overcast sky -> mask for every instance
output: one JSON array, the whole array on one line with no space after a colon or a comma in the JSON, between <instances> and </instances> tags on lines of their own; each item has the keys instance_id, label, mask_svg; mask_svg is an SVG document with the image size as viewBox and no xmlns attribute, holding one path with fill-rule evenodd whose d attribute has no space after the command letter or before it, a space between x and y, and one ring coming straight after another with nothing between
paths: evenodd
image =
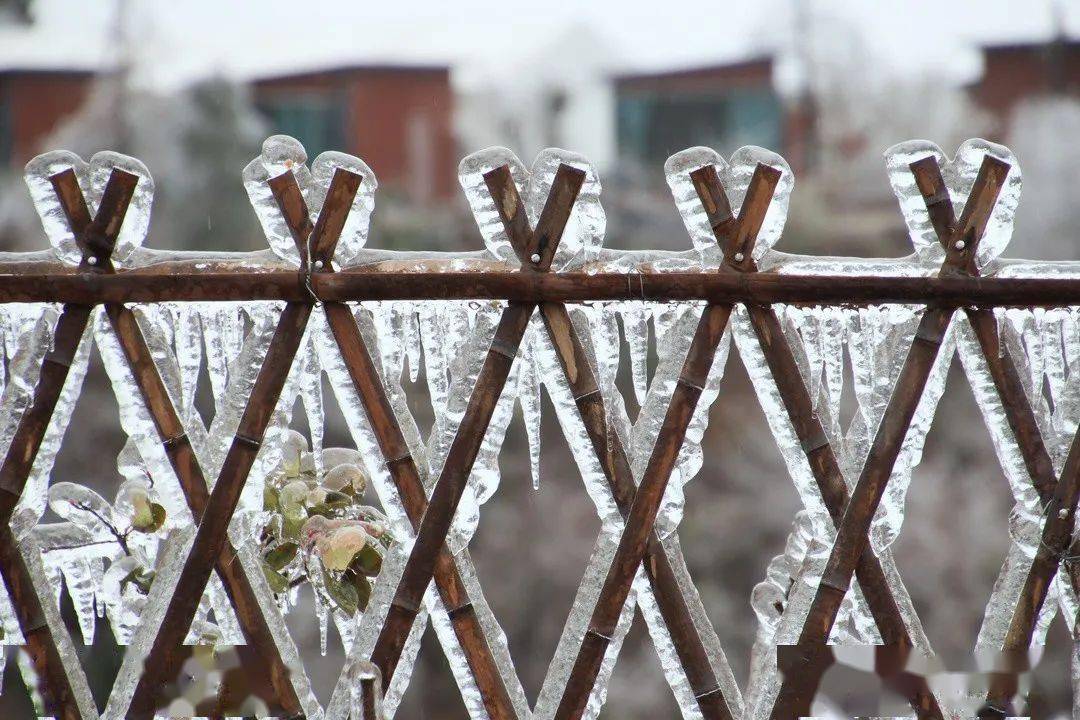
<instances>
[{"instance_id":1,"label":"overcast sky","mask_svg":"<svg viewBox=\"0 0 1080 720\"><path fill-rule=\"evenodd\" d=\"M657 69L735 58L772 46L786 46L791 36L793 0L738 2L683 0L668 3L595 0L585 3L495 3L472 0L415 0L331 2L327 0L236 2L225 0L127 0L127 12L142 83L166 89L215 72L237 77L286 69L349 62L451 63L458 69L458 81L498 74L496 68L513 68L568 32L586 30L601 39L620 70ZM1054 1L1070 35L1080 35L1080 0L905 0L901 1L803 0L824 31L846 23L877 54L875 72L886 74L940 73L953 79L968 79L979 71L975 44L1047 38L1054 26ZM0 29L0 66L27 64L72 65L107 60L110 34L121 0L35 0L36 24L32 29Z\"/></svg>"}]
</instances>

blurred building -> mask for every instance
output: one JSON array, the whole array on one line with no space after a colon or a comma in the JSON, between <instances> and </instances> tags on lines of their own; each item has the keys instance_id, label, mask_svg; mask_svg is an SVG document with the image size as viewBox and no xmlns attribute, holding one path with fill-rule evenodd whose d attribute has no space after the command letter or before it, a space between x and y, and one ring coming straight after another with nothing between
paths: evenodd
<instances>
[{"instance_id":1,"label":"blurred building","mask_svg":"<svg viewBox=\"0 0 1080 720\"><path fill-rule=\"evenodd\" d=\"M456 150L452 128L454 101L448 66L354 65L293 74L260 77L252 82L254 102L268 120L270 132L292 135L302 141L312 159L324 150L339 150L361 157L371 166L383 188L404 193L410 200L421 203L446 200L456 193Z\"/></svg>"},{"instance_id":2,"label":"blurred building","mask_svg":"<svg viewBox=\"0 0 1080 720\"><path fill-rule=\"evenodd\" d=\"M726 154L747 143L785 152L789 144L789 125L784 106L773 85L773 58L764 56L737 62L663 72L618 75L613 79L616 96L616 133L620 156L647 165L661 165L673 153L690 146L701 145L713 147Z\"/></svg>"},{"instance_id":3,"label":"blurred building","mask_svg":"<svg viewBox=\"0 0 1080 720\"><path fill-rule=\"evenodd\" d=\"M42 150L42 143L64 120L79 109L89 94L94 78L94 72L78 69L19 68L0 68L0 166L20 167Z\"/></svg>"},{"instance_id":4,"label":"blurred building","mask_svg":"<svg viewBox=\"0 0 1080 720\"><path fill-rule=\"evenodd\" d=\"M627 63L603 35L587 25L572 25L533 47L525 41L502 63L466 61L455 69L456 109L456 132L463 155L494 145L510 147L527 165L544 148L557 147L581 153L605 175L617 159L612 74Z\"/></svg>"},{"instance_id":5,"label":"blurred building","mask_svg":"<svg viewBox=\"0 0 1080 720\"><path fill-rule=\"evenodd\" d=\"M1036 97L1055 96L1069 96L1080 99L1080 41L1061 34L1049 41L991 45L982 48L984 70L980 79L970 88L973 99L993 115L999 140L1007 136L1013 111L1022 101Z\"/></svg>"}]
</instances>

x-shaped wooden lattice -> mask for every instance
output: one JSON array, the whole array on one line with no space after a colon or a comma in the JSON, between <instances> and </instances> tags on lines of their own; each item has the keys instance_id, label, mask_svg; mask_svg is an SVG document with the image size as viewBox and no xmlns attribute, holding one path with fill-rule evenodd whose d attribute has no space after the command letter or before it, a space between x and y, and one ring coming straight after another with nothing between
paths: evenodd
<instances>
[{"instance_id":1,"label":"x-shaped wooden lattice","mask_svg":"<svg viewBox=\"0 0 1080 720\"><path fill-rule=\"evenodd\" d=\"M796 435L805 452L808 463L834 525L839 525L848 502L848 490L835 453L814 407L808 388L801 378L797 362L787 341L773 307L747 304L747 313ZM903 650L912 648L913 642L880 560L869 547L858 559L854 570L884 644ZM723 252L725 267L738 272L756 272L757 268L745 239L731 235L730 228L734 220L730 204L715 168L710 165L691 172L690 176ZM924 708L931 714L940 714L940 708L924 682L901 673L890 675L884 672L891 683L911 700L914 708ZM752 184L743 203L754 202Z\"/></svg>"},{"instance_id":2,"label":"x-shaped wooden lattice","mask_svg":"<svg viewBox=\"0 0 1080 720\"><path fill-rule=\"evenodd\" d=\"M374 361L350 308L345 303L324 303L328 324L340 351L354 388L360 398L404 509L418 536L429 505L421 475L397 419ZM489 715L494 718L515 717L512 703L454 557L440 538L436 547L431 573ZM404 605L397 602L417 590L411 586L397 592L395 604L400 607L392 631L388 620L372 655L382 674L384 687L389 685L419 609L423 593L428 585L425 581ZM272 189L288 225L301 237L308 214L301 191L293 175L288 173L270 181ZM494 407L493 402L490 407L476 409L471 433L459 432L460 442L473 444L467 466L459 471L467 478ZM552 196L568 217L579 182L568 170L558 185L564 194ZM491 389L496 401L509 373L509 364L501 378L491 377L484 386ZM456 496L439 502L452 502L454 509L465 487L463 482ZM330 263L320 263L316 272L329 273L334 271ZM556 243L566 217L559 219L560 228L553 228ZM509 345L499 344L499 351L508 352ZM503 373L500 361L497 371ZM515 353L508 358L511 364Z\"/></svg>"},{"instance_id":3,"label":"x-shaped wooden lattice","mask_svg":"<svg viewBox=\"0 0 1080 720\"><path fill-rule=\"evenodd\" d=\"M663 495L725 327L731 306L709 306L705 311L641 486L636 486L621 437L609 426L598 379L564 303L541 303L540 313L614 500L626 525L555 713L555 718L579 718L584 713L635 577L642 561L662 616L670 634L702 715L707 718L732 718L732 712L708 658L705 644L694 624L689 602L676 577L672 559L653 528ZM515 248L529 247L529 223L508 166L502 166L483 176L507 233ZM739 221L739 228L752 237L759 228L776 182L774 178L754 184L762 194L762 203L753 205ZM521 256L527 268L529 255Z\"/></svg>"},{"instance_id":4,"label":"x-shaped wooden lattice","mask_svg":"<svg viewBox=\"0 0 1080 720\"><path fill-rule=\"evenodd\" d=\"M297 717L303 709L289 678L289 672L274 641L248 579L227 536L229 524L292 365L312 309L312 304L293 302L284 308L219 476L209 495L206 481L133 315L121 306L106 306L110 319L198 524L193 544L148 655L126 715L133 718L152 717L159 704L163 687L175 677L187 652L183 644L213 569L218 569L247 640L241 655L254 680L253 689L266 700L272 711ZM362 178L352 173L340 172L334 175L322 213L314 227L294 237L306 270L307 262L328 264Z\"/></svg>"},{"instance_id":5,"label":"x-shaped wooden lattice","mask_svg":"<svg viewBox=\"0 0 1080 720\"><path fill-rule=\"evenodd\" d=\"M59 718L74 720L83 717L58 648L58 641L46 621L39 588L35 587L25 559L11 530L10 521L24 489L60 397L73 359L88 325L93 308L89 306L66 305L54 329L52 350L45 357L30 406L22 416L0 471L0 569L17 615L31 661L40 678L39 689L47 711ZM138 176L119 170L114 170L104 191L96 213L92 220L73 172L68 171L53 178L54 188L69 210L69 221L82 257L80 270L84 272L112 272L110 257L138 180Z\"/></svg>"},{"instance_id":6,"label":"x-shaped wooden lattice","mask_svg":"<svg viewBox=\"0 0 1080 720\"><path fill-rule=\"evenodd\" d=\"M843 600L858 569L872 557L868 538L872 521L882 497L953 314L952 308L930 307L924 312L857 483L846 503L834 492L822 491L834 520L841 508L834 544L796 645L779 658L785 676L772 712L773 718L784 719L807 715L823 674L831 662L832 655L826 644ZM929 196L928 205L947 254L940 274L973 272L978 247L1010 165L987 154L958 223L953 220L950 203L947 220L941 217L942 198L949 200L943 185ZM889 596L876 597L874 584L863 584L879 628L887 643L891 640L901 651L890 663L902 668L911 641L897 613L888 608ZM942 710L924 684L908 677L904 684L919 716L939 717ZM822 438L811 425L807 434L799 436L810 451L817 450L818 463L826 453L814 438ZM760 334L769 330L760 313L754 329ZM796 394L788 389L784 403L790 403ZM822 484L823 469L815 468L815 476ZM882 674L897 676L896 668ZM787 408L795 420L791 403Z\"/></svg>"},{"instance_id":7,"label":"x-shaped wooden lattice","mask_svg":"<svg viewBox=\"0 0 1080 720\"><path fill-rule=\"evenodd\" d=\"M131 717L150 717L184 656L183 643L211 573L218 569L248 642L244 661L254 677L268 681L259 691L274 712L301 713L300 704L248 580L227 537L227 528L298 349L314 302L287 303L212 493L132 311L119 303L104 308L199 528L128 712ZM703 716L726 719L732 715L673 571L672 560L653 529L664 493L733 306L712 303L704 309L640 485L636 488L622 441L609 425L595 372L564 304L542 303L539 310L625 525L557 711L557 718L581 717L638 570L643 566ZM485 433L536 304L511 302L504 312L430 500L355 318L344 303L325 304L326 317L417 537L372 655L388 685L433 578L491 717L514 717L514 710L455 560L444 544ZM858 483L850 496L773 309L748 305L749 317L837 530L836 540L772 715L783 718L805 714L830 657L825 644L853 575L857 578L885 643L905 651L913 645L892 590L867 540L872 521L953 311L932 306L925 312ZM42 685L48 711L62 718L81 718L51 630L41 620L43 608L9 524L91 313L89 306L67 306L56 325L53 346L0 473L0 566ZM989 310L965 309L1047 513L1040 544L1005 643L1006 649L1027 647L1045 597L1071 541L1080 479L1080 440L1074 440L1060 480L1055 477L1029 403L1008 353L1001 351L994 318ZM976 273L974 256L1009 165L987 156L958 223L934 160L912 165L947 257L941 272ZM523 272L547 272L585 174L563 164L535 229L531 227L507 166L484 175ZM332 272L333 250L362 177L338 169L319 218L313 226L294 176L289 172L269 181L299 249L303 273ZM725 271L753 272L752 248L780 174L775 169L758 166L737 220L712 166L693 172L692 177L724 255ZM115 170L93 220L72 171L55 176L52 181L83 255L82 272L113 272L110 256L138 177ZM897 672L893 676L921 716L939 716L942 711L924 682ZM1001 709L1015 691L1015 678L1004 677L992 688L989 705ZM1068 564L1076 588L1080 570Z\"/></svg>"},{"instance_id":8,"label":"x-shaped wooden lattice","mask_svg":"<svg viewBox=\"0 0 1080 720\"><path fill-rule=\"evenodd\" d=\"M1026 652L1032 641L1039 615L1062 562L1075 553L1070 550L1075 523L1075 514L1080 488L1080 432L1074 435L1060 478L1056 476L1032 407L1009 349L1002 343L993 310L965 307L965 313L978 342L1007 420L1043 508L1044 518L1039 545L1012 613L1011 621L1000 650L1009 653ZM947 248L950 241L956 245L956 223L954 210L936 158L932 156L911 164L911 169L927 207L931 221L940 241ZM1018 688L1018 672L994 673L987 698L986 716L1003 717L1011 713L1010 703ZM1080 590L1080 567L1069 561L1066 565L1074 592ZM963 267L966 273L978 275L974 261Z\"/></svg>"}]
</instances>

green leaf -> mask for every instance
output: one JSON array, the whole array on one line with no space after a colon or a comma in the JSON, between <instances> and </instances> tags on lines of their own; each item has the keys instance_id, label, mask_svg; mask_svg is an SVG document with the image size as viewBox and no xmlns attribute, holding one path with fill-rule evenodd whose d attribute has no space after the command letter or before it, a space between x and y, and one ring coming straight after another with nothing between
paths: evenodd
<instances>
[{"instance_id":1,"label":"green leaf","mask_svg":"<svg viewBox=\"0 0 1080 720\"><path fill-rule=\"evenodd\" d=\"M359 594L355 585L343 582L329 573L324 572L324 581L327 592L333 602L347 615L351 616L356 613L359 603Z\"/></svg>"},{"instance_id":2,"label":"green leaf","mask_svg":"<svg viewBox=\"0 0 1080 720\"><path fill-rule=\"evenodd\" d=\"M289 586L289 582L287 578L264 562L262 565L264 575L271 589L275 593L281 593L286 591Z\"/></svg>"},{"instance_id":3,"label":"green leaf","mask_svg":"<svg viewBox=\"0 0 1080 720\"><path fill-rule=\"evenodd\" d=\"M324 517L331 518L334 516L334 510L336 510L326 503L320 503L313 506L309 507L307 511L309 516L320 515Z\"/></svg>"},{"instance_id":4,"label":"green leaf","mask_svg":"<svg viewBox=\"0 0 1080 720\"><path fill-rule=\"evenodd\" d=\"M283 520L282 535L283 539L297 542L300 538L300 532L307 518L296 518L285 516Z\"/></svg>"},{"instance_id":5,"label":"green leaf","mask_svg":"<svg viewBox=\"0 0 1080 720\"><path fill-rule=\"evenodd\" d=\"M281 570L287 566L296 556L298 551L298 544L294 542L284 542L266 553L264 559L267 566L276 571Z\"/></svg>"},{"instance_id":6,"label":"green leaf","mask_svg":"<svg viewBox=\"0 0 1080 720\"><path fill-rule=\"evenodd\" d=\"M337 491L328 491L326 495L325 502L327 504L336 507L346 507L352 504L353 499L341 492Z\"/></svg>"},{"instance_id":7,"label":"green leaf","mask_svg":"<svg viewBox=\"0 0 1080 720\"><path fill-rule=\"evenodd\" d=\"M352 566L358 570L358 574L373 577L378 575L381 570L382 564L382 557L372 544L368 543L356 554L352 562Z\"/></svg>"},{"instance_id":8,"label":"green leaf","mask_svg":"<svg viewBox=\"0 0 1080 720\"><path fill-rule=\"evenodd\" d=\"M279 495L277 490L270 485L265 485L263 498L265 511L274 512L279 512Z\"/></svg>"},{"instance_id":9,"label":"green leaf","mask_svg":"<svg viewBox=\"0 0 1080 720\"><path fill-rule=\"evenodd\" d=\"M157 573L152 572L146 572L140 569L132 573L136 576L131 580L143 594L149 594L151 585Z\"/></svg>"},{"instance_id":10,"label":"green leaf","mask_svg":"<svg viewBox=\"0 0 1080 720\"><path fill-rule=\"evenodd\" d=\"M356 575L354 583L358 596L358 607L362 612L366 611L372 592L372 586L368 579L361 575Z\"/></svg>"},{"instance_id":11,"label":"green leaf","mask_svg":"<svg viewBox=\"0 0 1080 720\"><path fill-rule=\"evenodd\" d=\"M153 533L160 529L164 524L167 518L167 514L165 508L161 505L157 503L149 503L149 517L144 517L137 513L132 525L134 530L145 533Z\"/></svg>"}]
</instances>

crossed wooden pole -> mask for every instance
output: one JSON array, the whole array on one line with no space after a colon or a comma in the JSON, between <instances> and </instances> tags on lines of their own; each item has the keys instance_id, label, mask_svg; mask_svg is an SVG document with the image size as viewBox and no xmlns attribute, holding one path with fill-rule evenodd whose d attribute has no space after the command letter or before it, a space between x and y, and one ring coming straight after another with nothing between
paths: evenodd
<instances>
[{"instance_id":1,"label":"crossed wooden pole","mask_svg":"<svg viewBox=\"0 0 1080 720\"><path fill-rule=\"evenodd\" d=\"M1038 548L1013 611L1001 650L1010 653L1026 651L1031 643L1040 612L1062 562L1073 554L1070 548L1075 525L1075 516L1080 487L1080 430L1074 436L1060 476L1056 476L1032 407L1009 349L1002 343L993 310L968 307L965 312L981 350L1007 420L1042 506L1045 517ZM955 214L936 158L930 157L912 164L918 187L927 205L935 231L943 243L948 241L955 226ZM1004 717L1011 712L1010 704L1018 689L1018 673L1001 671L992 676L984 713L988 717ZM1075 563L1066 562L1073 591L1080 591L1080 570ZM969 264L964 271L974 276L979 275L975 264Z\"/></svg>"},{"instance_id":2,"label":"crossed wooden pole","mask_svg":"<svg viewBox=\"0 0 1080 720\"><path fill-rule=\"evenodd\" d=\"M840 525L848 500L848 490L835 453L820 420L774 309L770 306L747 304L745 308L797 438L802 446L826 508L834 525ZM910 650L913 646L912 638L905 623L896 597L878 557L868 548L857 560L855 573L885 645ZM725 268L742 273L752 273L758 271L751 252L736 242L725 242L725 236L734 220L728 199L715 168L710 165L693 171L689 174L723 251ZM940 716L941 710L924 681L920 683L910 676L890 678L904 688L915 709L933 716Z\"/></svg>"},{"instance_id":3,"label":"crossed wooden pole","mask_svg":"<svg viewBox=\"0 0 1080 720\"><path fill-rule=\"evenodd\" d=\"M158 705L162 686L176 676L185 653L182 643L189 630L203 592L214 568L230 549L227 536L228 526L279 399L311 314L312 303L289 302L283 310L217 481L196 517L201 517L191 550L177 582L178 590L170 599L162 625L148 654L128 711L128 718L151 718ZM362 177L338 170L332 179L326 202L314 227L306 226L305 234L292 233L302 260L301 272L305 272L308 264L318 262L329 264ZM302 712L277 649L267 631L270 672L267 676L273 684L278 706L295 716ZM230 597L247 634L245 623L265 623L257 605L248 605L245 596L236 597L234 585ZM222 573L226 588L230 589L230 576ZM250 648L259 654L265 648Z\"/></svg>"},{"instance_id":4,"label":"crossed wooden pole","mask_svg":"<svg viewBox=\"0 0 1080 720\"><path fill-rule=\"evenodd\" d=\"M777 720L788 720L810 714L811 703L831 658L827 642L841 605L861 558L870 552L868 536L873 518L880 503L953 313L952 309L931 306L924 312L857 483L843 509L832 549L800 634L796 652L787 654L783 681L771 716ZM920 173L920 160L912 167L947 255L939 274L970 273L975 269L978 246L1010 167L1007 163L988 155L984 159L959 221L952 220L951 203L946 216L944 203L949 200L943 184L928 195ZM941 710L930 693L921 693L916 711L922 716L941 717Z\"/></svg>"},{"instance_id":5,"label":"crossed wooden pole","mask_svg":"<svg viewBox=\"0 0 1080 720\"><path fill-rule=\"evenodd\" d=\"M393 409L379 372L350 308L345 303L329 302L322 304L328 324L340 350L343 361L364 408L390 475L414 530L418 529L428 507L428 499L420 473ZM511 718L516 714L454 557L441 542L436 553L432 574L456 635L481 694L488 714L493 718ZM298 237L306 237L305 223L310 224L308 211L295 177L290 173L271 180L272 189L288 225ZM389 683L403 647L404 638L385 641L378 656L384 687ZM333 273L334 268L328 262L320 265L316 272ZM479 431L481 440L486 426Z\"/></svg>"},{"instance_id":6,"label":"crossed wooden pole","mask_svg":"<svg viewBox=\"0 0 1080 720\"><path fill-rule=\"evenodd\" d=\"M64 667L53 631L45 621L41 598L10 526L10 522L28 479L66 381L71 364L88 325L93 308L87 305L66 305L57 321L53 336L53 348L45 357L30 405L20 420L0 470L0 570L17 615L30 659L40 679L39 688L46 712L64 720L84 720L70 680ZM115 169L108 181L95 216L91 219L73 171L69 170L52 178L58 197L65 198L80 211L71 218L71 228L82 256L80 270L87 273L106 273L112 270L110 257L138 181L138 176Z\"/></svg>"}]
</instances>

